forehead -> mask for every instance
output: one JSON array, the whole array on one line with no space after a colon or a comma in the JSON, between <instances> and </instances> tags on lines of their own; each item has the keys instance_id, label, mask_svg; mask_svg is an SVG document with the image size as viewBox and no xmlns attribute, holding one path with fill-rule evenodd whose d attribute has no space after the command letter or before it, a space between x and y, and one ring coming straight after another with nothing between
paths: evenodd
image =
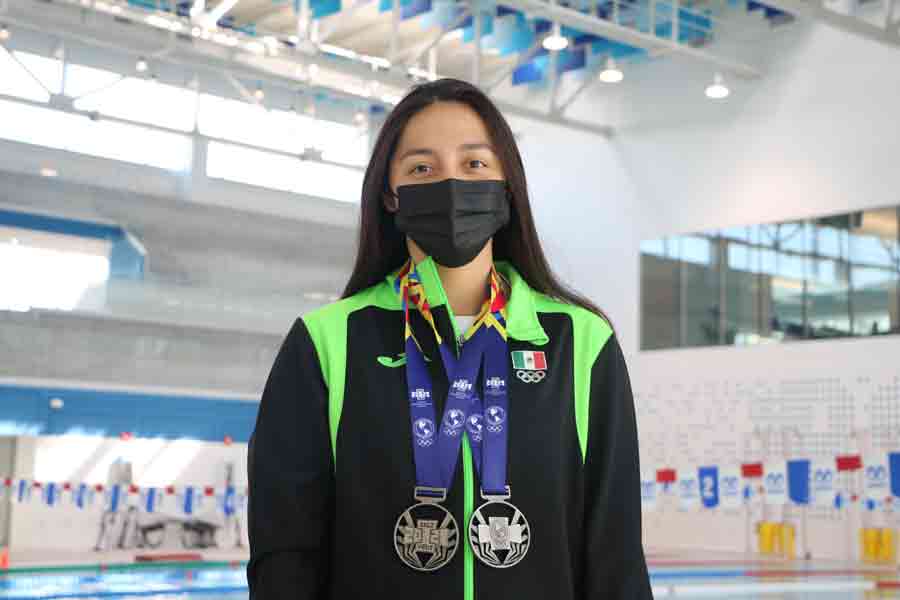
<instances>
[{"instance_id":1,"label":"forehead","mask_svg":"<svg viewBox=\"0 0 900 600\"><path fill-rule=\"evenodd\" d=\"M491 143L490 136L484 123L478 114L469 106L460 102L442 102L431 104L411 117L403 131L397 146L398 154L407 148L429 148L438 151L443 149L453 150L463 144L482 143Z\"/></svg>"}]
</instances>

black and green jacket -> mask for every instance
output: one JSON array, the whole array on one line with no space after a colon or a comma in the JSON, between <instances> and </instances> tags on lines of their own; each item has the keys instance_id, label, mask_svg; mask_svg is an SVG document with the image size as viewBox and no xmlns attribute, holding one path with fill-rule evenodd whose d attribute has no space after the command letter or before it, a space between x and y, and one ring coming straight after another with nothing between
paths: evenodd
<instances>
[{"instance_id":1,"label":"black and green jacket","mask_svg":"<svg viewBox=\"0 0 900 600\"><path fill-rule=\"evenodd\" d=\"M509 569L493 569L477 562L465 540L451 563L437 572L419 573L402 564L393 548L393 532L397 516L412 504L415 478L404 363L404 321L392 274L384 282L297 319L283 343L267 380L249 447L249 526L251 558L247 569L251 600L280 600L386 598L399 600L552 599L643 600L652 598L642 545L638 449L634 405L623 355L610 327L600 316L533 291L509 264L496 264L511 286L507 307L509 350L543 350L547 360L546 378L531 384L510 376L508 476L515 504L528 516L533 542L523 562ZM455 481L445 504L460 523L467 523L480 497L469 446L464 443ZM438 329L444 339L457 339L455 320L431 258L417 265ZM449 387L433 334L418 312L411 314L412 326L427 358L439 415Z\"/></svg>"}]
</instances>

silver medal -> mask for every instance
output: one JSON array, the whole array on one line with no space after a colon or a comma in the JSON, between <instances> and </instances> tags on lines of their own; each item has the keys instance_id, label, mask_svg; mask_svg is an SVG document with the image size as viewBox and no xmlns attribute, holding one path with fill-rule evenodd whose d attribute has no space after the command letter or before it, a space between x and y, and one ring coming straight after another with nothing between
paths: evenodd
<instances>
[{"instance_id":1,"label":"silver medal","mask_svg":"<svg viewBox=\"0 0 900 600\"><path fill-rule=\"evenodd\" d=\"M419 503L412 506L402 513L395 524L394 545L399 557L406 565L418 571L433 571L439 569L449 563L455 555L459 542L459 533L456 520L450 512L434 500L417 496Z\"/></svg>"},{"instance_id":2,"label":"silver medal","mask_svg":"<svg viewBox=\"0 0 900 600\"><path fill-rule=\"evenodd\" d=\"M508 502L509 494L502 496L488 496L481 494L487 501L474 512L469 523L469 541L475 555L482 563L495 568L509 568L519 563L525 556L530 548L531 536L530 527L523 513L516 507Z\"/></svg>"}]
</instances>

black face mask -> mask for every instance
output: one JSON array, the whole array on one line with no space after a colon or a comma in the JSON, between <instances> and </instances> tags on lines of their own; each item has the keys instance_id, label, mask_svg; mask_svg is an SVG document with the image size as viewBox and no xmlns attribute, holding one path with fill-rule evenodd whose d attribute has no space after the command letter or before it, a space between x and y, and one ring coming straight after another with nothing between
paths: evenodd
<instances>
[{"instance_id":1,"label":"black face mask","mask_svg":"<svg viewBox=\"0 0 900 600\"><path fill-rule=\"evenodd\" d=\"M472 261L485 246L490 238L510 220L510 208L505 181L446 179L438 182L397 186L399 207L394 219L397 228L411 238L440 265L453 268L462 266Z\"/></svg>"}]
</instances>

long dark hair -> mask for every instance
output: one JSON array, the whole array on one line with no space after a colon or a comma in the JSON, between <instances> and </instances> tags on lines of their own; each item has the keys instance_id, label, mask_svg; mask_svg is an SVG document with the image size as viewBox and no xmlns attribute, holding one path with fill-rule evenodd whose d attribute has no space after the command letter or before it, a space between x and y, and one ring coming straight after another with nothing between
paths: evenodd
<instances>
[{"instance_id":1,"label":"long dark hair","mask_svg":"<svg viewBox=\"0 0 900 600\"><path fill-rule=\"evenodd\" d=\"M346 298L383 280L388 274L402 266L409 257L405 237L395 226L393 216L383 205L384 196L389 190L388 182L389 166L399 139L408 121L418 112L435 102L461 102L472 108L484 122L503 168L511 198L511 217L509 223L498 231L493 238L493 259L509 261L532 288L549 296L586 309L606 319L604 313L589 300L560 283L551 271L538 237L530 206L523 164L510 127L500 112L487 96L476 87L464 81L446 78L416 86L402 100L387 117L377 138L363 181L358 249L354 269L342 295Z\"/></svg>"}]
</instances>

